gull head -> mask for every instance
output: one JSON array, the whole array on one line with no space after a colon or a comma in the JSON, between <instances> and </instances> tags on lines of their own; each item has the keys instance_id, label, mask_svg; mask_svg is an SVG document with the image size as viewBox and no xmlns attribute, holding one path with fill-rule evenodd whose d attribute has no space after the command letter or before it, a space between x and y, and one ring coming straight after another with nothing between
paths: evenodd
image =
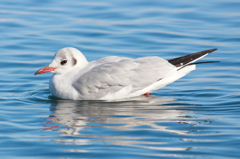
<instances>
[{"instance_id":1,"label":"gull head","mask_svg":"<svg viewBox=\"0 0 240 159\"><path fill-rule=\"evenodd\" d=\"M65 47L67 48L63 48L56 52L56 53L53 59L49 65L38 70L35 74L35 75L44 73L48 72L52 72L56 74L64 74L77 68L79 68L80 69L85 67L88 63L85 57L78 49L71 47Z\"/></svg>"}]
</instances>

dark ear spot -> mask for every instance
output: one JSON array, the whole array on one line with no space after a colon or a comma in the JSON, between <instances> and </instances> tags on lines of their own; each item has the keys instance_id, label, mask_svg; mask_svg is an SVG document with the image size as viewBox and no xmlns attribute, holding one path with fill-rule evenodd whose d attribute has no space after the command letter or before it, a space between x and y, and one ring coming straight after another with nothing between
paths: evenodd
<instances>
[{"instance_id":1,"label":"dark ear spot","mask_svg":"<svg viewBox=\"0 0 240 159\"><path fill-rule=\"evenodd\" d=\"M73 57L72 61L73 59L73 66L77 64L77 60Z\"/></svg>"}]
</instances>

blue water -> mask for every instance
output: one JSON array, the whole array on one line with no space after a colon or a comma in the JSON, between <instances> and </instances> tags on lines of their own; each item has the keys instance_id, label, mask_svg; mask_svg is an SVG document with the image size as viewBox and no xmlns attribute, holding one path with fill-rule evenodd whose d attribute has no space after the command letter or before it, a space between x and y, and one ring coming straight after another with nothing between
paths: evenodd
<instances>
[{"instance_id":1,"label":"blue water","mask_svg":"<svg viewBox=\"0 0 240 159\"><path fill-rule=\"evenodd\" d=\"M240 52L240 1L232 0L204 0L200 1L182 0L158 1L138 0L126 1L122 0L100 1L80 1L76 0L66 1L28 0L21 1L13 0L3 0L0 4L0 100L0 158L137 158L189 158L193 159L218 158L240 158ZM56 51L67 46L76 47L84 53L89 61L95 60L102 57L113 55L135 58L145 56L159 56L169 59L207 49L218 48L218 50L203 59L222 62L201 65L194 71L176 82L153 93L150 97L118 102L104 102L61 100L53 98L48 90L48 83L51 73L34 76L35 71L44 66L48 65Z\"/></svg>"}]
</instances>

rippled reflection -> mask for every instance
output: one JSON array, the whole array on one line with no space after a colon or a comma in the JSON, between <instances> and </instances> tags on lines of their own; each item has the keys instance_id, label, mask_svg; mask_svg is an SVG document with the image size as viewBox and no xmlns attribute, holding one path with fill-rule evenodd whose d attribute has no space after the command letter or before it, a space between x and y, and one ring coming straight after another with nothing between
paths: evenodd
<instances>
[{"instance_id":1,"label":"rippled reflection","mask_svg":"<svg viewBox=\"0 0 240 159\"><path fill-rule=\"evenodd\" d=\"M162 99L152 96L148 98L144 97L125 102L124 101L114 102L103 102L83 101L59 100L51 104L51 110L53 113L46 124L44 130L53 130L61 133L57 139L54 139L57 143L62 144L87 145L94 143L92 142L117 145L121 145L135 147L140 147L145 149L162 150L184 150L191 149L191 147L171 146L166 146L171 139L171 136L179 135L179 141L185 141L180 139L192 130L188 128L177 128L185 125L192 126L196 123L193 116L186 115L186 110L177 109L184 106L175 104L173 105L165 104L170 101L174 101L176 99ZM74 150L70 149L69 152L76 151L88 151L82 149ZM176 128L174 130L170 127ZM69 136L66 138L63 136ZM72 138L68 137L72 136Z\"/></svg>"}]
</instances>

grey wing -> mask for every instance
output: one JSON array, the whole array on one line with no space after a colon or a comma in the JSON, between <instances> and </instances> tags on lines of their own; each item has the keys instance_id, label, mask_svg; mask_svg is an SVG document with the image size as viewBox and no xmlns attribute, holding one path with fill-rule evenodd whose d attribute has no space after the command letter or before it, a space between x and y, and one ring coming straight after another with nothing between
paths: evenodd
<instances>
[{"instance_id":1,"label":"grey wing","mask_svg":"<svg viewBox=\"0 0 240 159\"><path fill-rule=\"evenodd\" d=\"M99 99L109 93L113 93L118 91L125 87L131 86L131 93L142 89L152 84L165 77L168 77L172 72L176 70L176 67L171 64L167 61L159 57L142 57L144 58L133 59L127 58L123 58L119 60L114 60L117 62L108 62L97 65L83 75L76 81L73 84L74 87L80 94L84 99Z\"/></svg>"}]
</instances>

